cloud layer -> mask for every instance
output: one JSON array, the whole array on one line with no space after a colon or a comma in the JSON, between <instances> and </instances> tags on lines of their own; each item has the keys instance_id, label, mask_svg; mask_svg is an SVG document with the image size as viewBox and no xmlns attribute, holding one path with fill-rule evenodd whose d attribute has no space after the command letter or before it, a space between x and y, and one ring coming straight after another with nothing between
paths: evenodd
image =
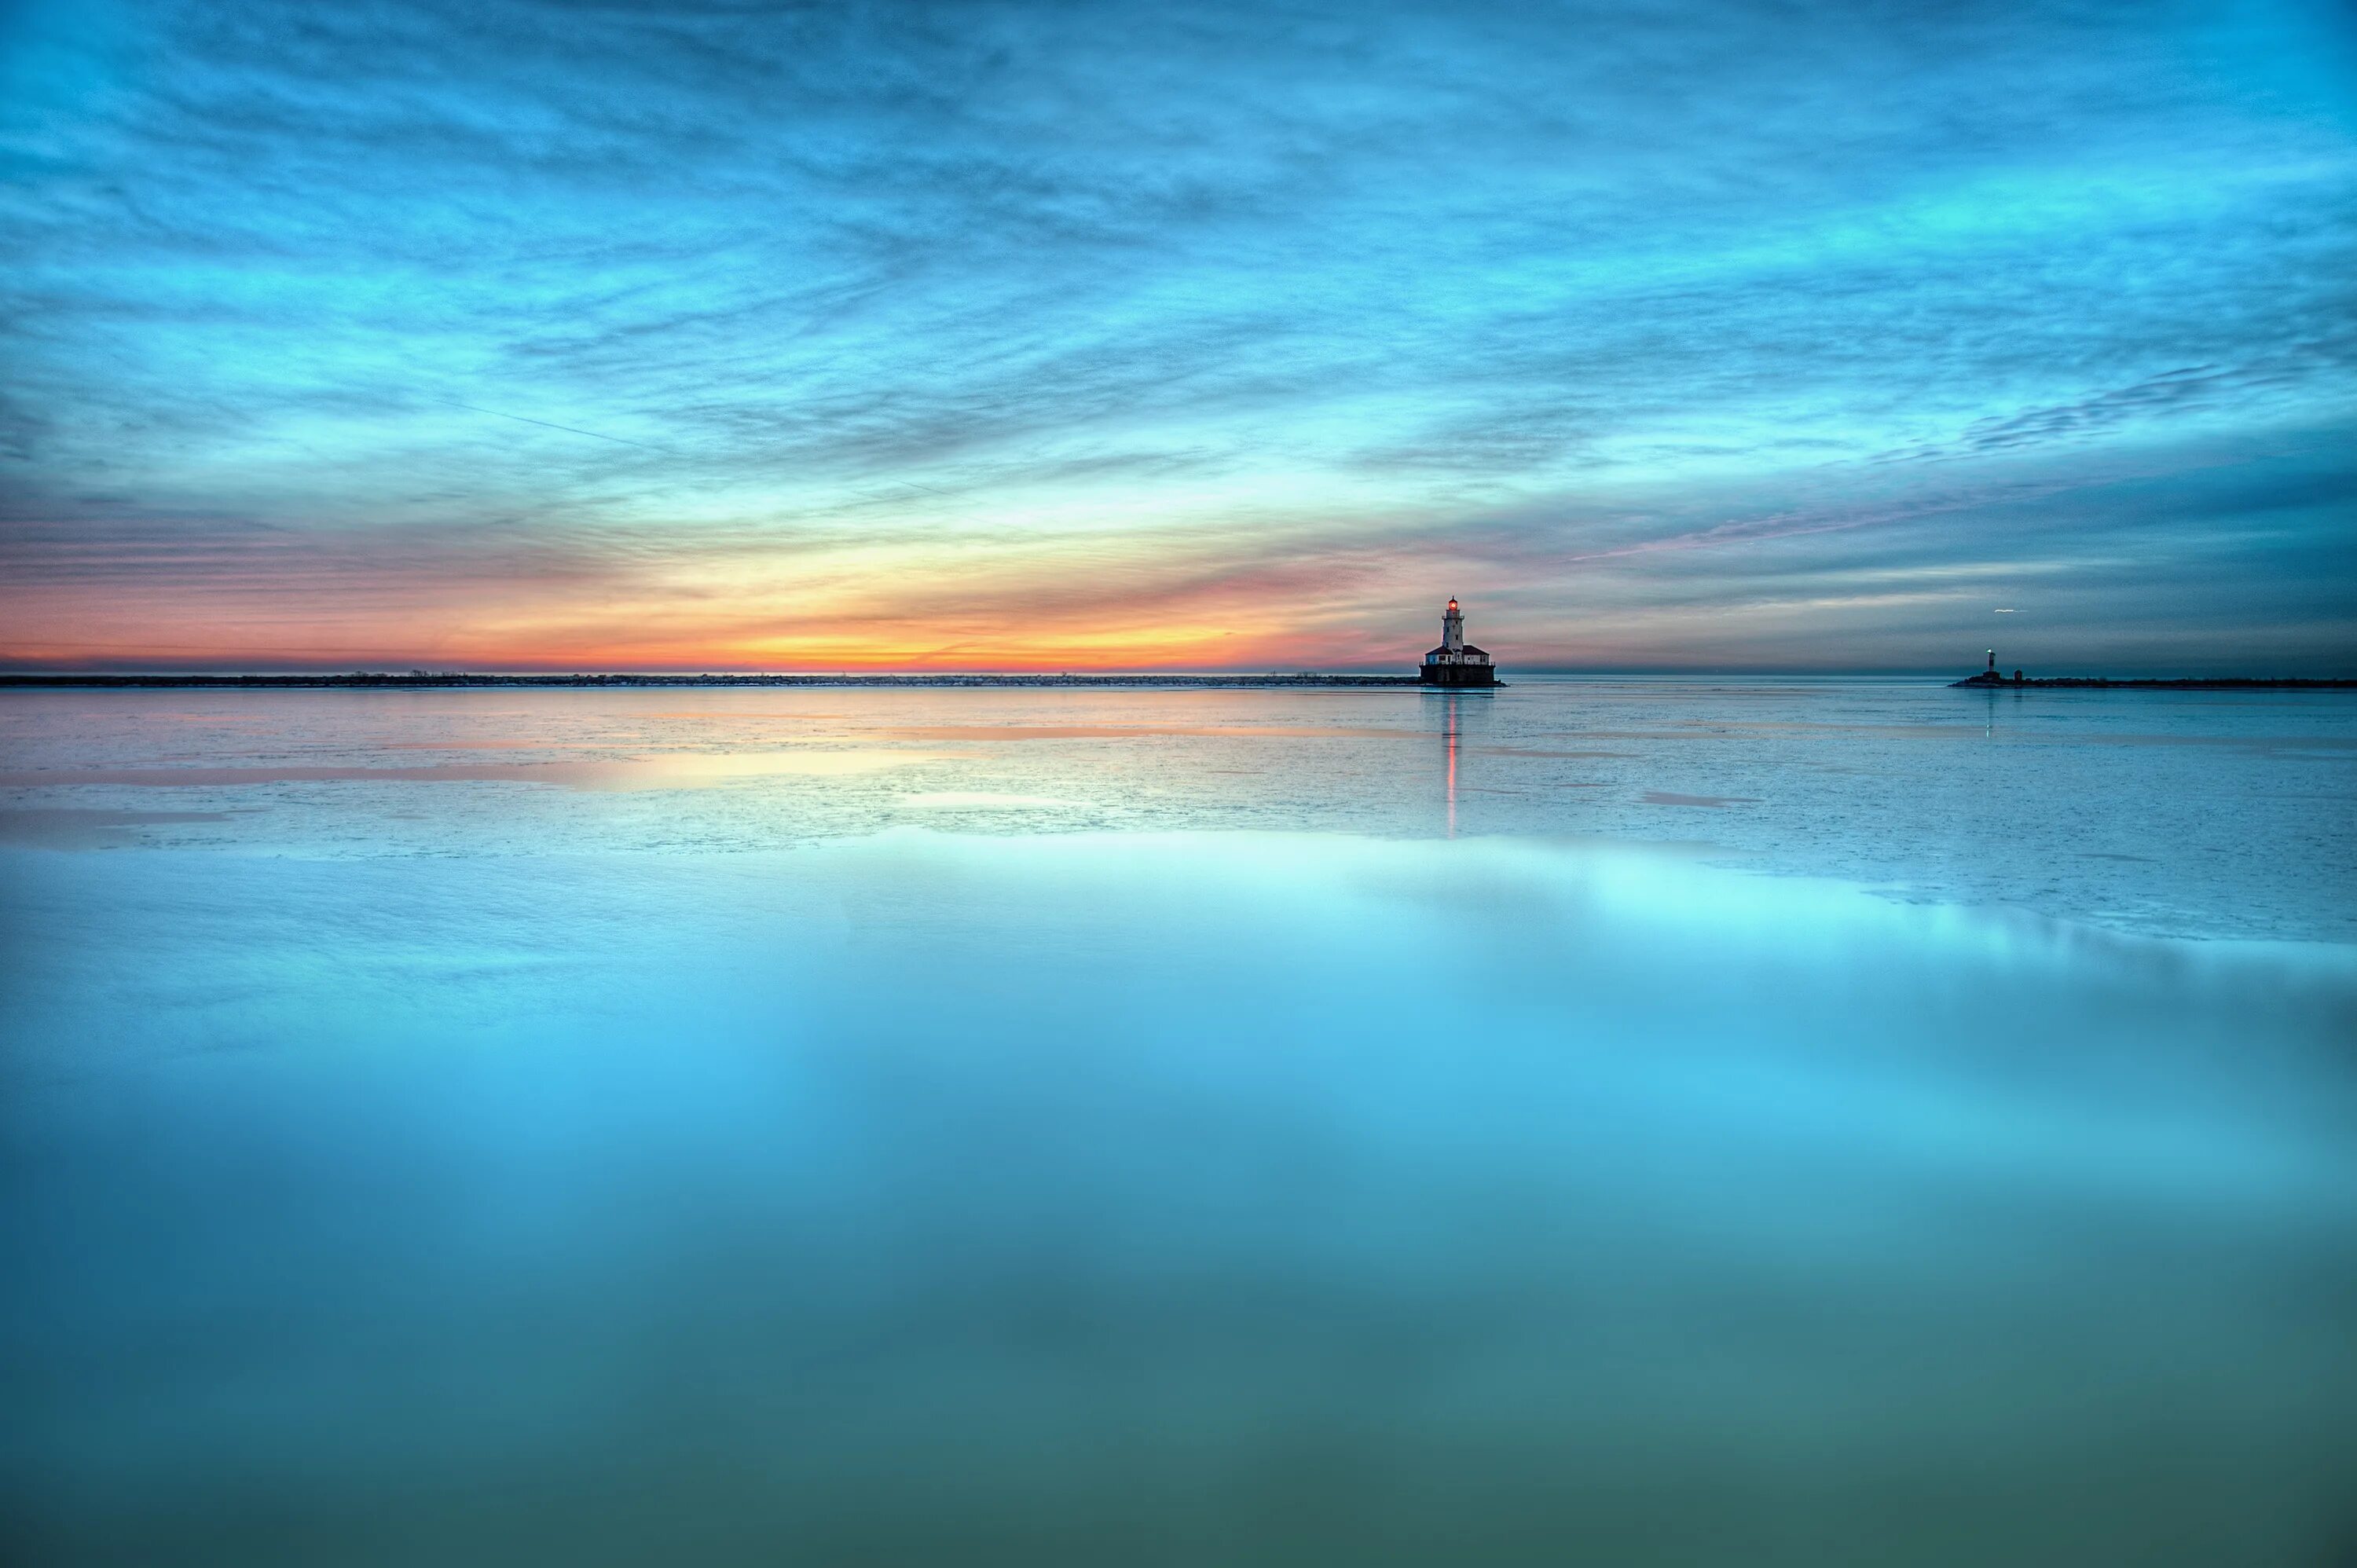
<instances>
[{"instance_id":1,"label":"cloud layer","mask_svg":"<svg viewBox=\"0 0 2357 1568\"><path fill-rule=\"evenodd\" d=\"M1523 664L1897 668L1955 664L2000 626L2023 660L2143 667L2357 665L2357 41L2345 7L2135 5L1000 5L75 4L7 11L0 157L0 656L21 661L763 666L1399 663L1425 646L1441 597L1476 606L1483 642Z\"/></svg>"}]
</instances>

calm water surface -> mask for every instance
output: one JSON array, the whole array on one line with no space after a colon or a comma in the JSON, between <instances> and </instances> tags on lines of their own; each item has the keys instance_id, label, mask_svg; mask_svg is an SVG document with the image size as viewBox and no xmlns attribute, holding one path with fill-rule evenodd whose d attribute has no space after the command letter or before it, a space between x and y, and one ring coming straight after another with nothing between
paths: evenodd
<instances>
[{"instance_id":1,"label":"calm water surface","mask_svg":"<svg viewBox=\"0 0 2357 1568\"><path fill-rule=\"evenodd\" d=\"M6 693L0 704L0 1556L54 1563L2357 1563L2357 699L2325 695L1961 693L1918 685L1527 682L1491 697L1338 692Z\"/></svg>"}]
</instances>

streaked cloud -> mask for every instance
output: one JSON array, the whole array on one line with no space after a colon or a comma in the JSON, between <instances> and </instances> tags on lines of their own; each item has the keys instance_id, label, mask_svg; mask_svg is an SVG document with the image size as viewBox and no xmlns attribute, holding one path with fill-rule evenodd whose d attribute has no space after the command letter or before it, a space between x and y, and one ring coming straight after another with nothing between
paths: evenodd
<instances>
[{"instance_id":1,"label":"streaked cloud","mask_svg":"<svg viewBox=\"0 0 2357 1568\"><path fill-rule=\"evenodd\" d=\"M31 3L9 11L0 123L0 654L20 660L738 665L1394 662L1414 656L1449 593L1476 607L1486 644L1530 663L1952 664L2002 596L2029 660L2357 661L2357 29L2330 5L994 5Z\"/></svg>"}]
</instances>

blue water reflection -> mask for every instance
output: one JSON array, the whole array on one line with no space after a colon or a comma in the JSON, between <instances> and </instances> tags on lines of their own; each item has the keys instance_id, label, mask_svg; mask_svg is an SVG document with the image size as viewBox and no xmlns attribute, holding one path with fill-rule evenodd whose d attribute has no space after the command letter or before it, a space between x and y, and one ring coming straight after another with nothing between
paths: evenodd
<instances>
[{"instance_id":1,"label":"blue water reflection","mask_svg":"<svg viewBox=\"0 0 2357 1568\"><path fill-rule=\"evenodd\" d=\"M378 693L10 693L0 703L0 842L103 848L187 846L299 856L535 855L559 850L696 854L757 851L910 826L968 833L1300 830L1387 836L1531 835L1702 843L1758 869L1846 879L1906 900L2015 907L2082 923L2159 935L2357 941L2357 693L1964 693L1904 683L1526 682L1491 694L1448 696L1408 692L767 690Z\"/></svg>"},{"instance_id":2,"label":"blue water reflection","mask_svg":"<svg viewBox=\"0 0 2357 1568\"><path fill-rule=\"evenodd\" d=\"M1430 1562L2324 1563L2349 1541L2357 1412L2357 957L2345 946L2152 940L2021 913L1891 900L1839 883L1729 871L1703 852L1544 839L1211 832L976 835L901 827L771 853L278 857L214 849L5 853L7 1293L0 1344L11 1415L0 1456L9 1536L41 1562Z\"/></svg>"}]
</instances>

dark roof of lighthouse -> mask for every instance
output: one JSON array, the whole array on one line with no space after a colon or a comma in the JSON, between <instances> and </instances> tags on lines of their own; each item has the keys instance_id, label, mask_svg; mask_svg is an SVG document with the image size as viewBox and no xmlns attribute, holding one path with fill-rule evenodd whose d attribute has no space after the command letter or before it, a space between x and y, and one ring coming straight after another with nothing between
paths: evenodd
<instances>
[{"instance_id":1,"label":"dark roof of lighthouse","mask_svg":"<svg viewBox=\"0 0 2357 1568\"><path fill-rule=\"evenodd\" d=\"M1486 650L1469 643L1461 646L1457 651L1462 654L1479 654L1485 658L1489 657ZM1429 650L1426 656L1427 660L1449 651L1444 645Z\"/></svg>"}]
</instances>

